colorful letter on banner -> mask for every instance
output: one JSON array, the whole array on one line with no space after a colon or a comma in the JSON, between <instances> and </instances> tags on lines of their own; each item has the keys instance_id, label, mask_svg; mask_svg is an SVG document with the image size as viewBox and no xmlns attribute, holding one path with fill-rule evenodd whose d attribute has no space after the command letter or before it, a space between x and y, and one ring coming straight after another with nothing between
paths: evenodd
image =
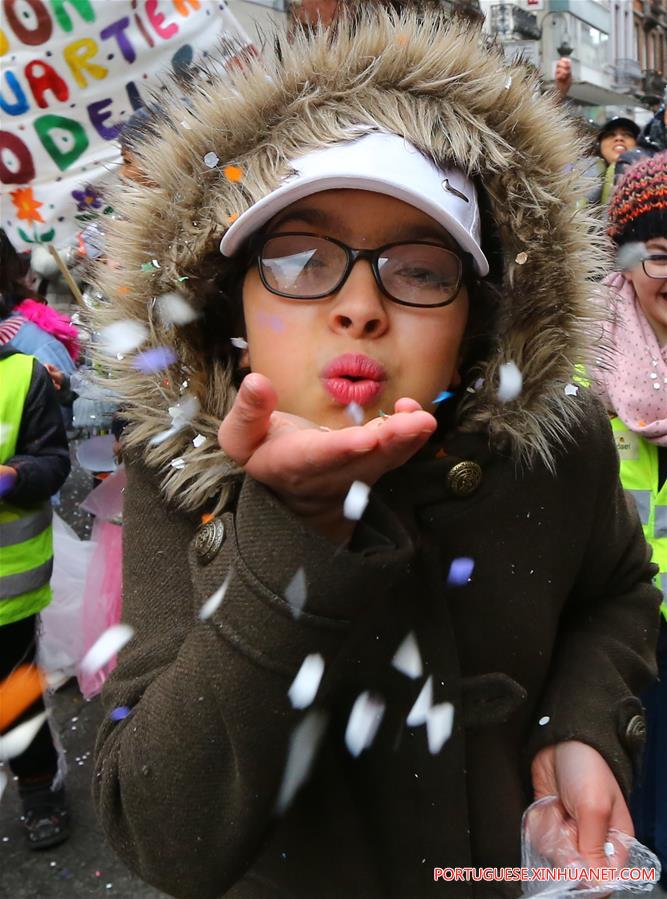
<instances>
[{"instance_id":1,"label":"colorful letter on banner","mask_svg":"<svg viewBox=\"0 0 667 899\"><path fill-rule=\"evenodd\" d=\"M251 42L225 4L211 0L19 0L0 0L0 55L3 61L0 76L0 223L18 249L29 249L31 244L52 240L60 248L70 244L94 212L80 204L82 194L96 196L120 163L120 151L116 139L123 124L143 102L147 88L156 86L170 71L215 52L222 36L234 36L247 45ZM99 214L105 210L104 204L97 204Z\"/></svg>"}]
</instances>

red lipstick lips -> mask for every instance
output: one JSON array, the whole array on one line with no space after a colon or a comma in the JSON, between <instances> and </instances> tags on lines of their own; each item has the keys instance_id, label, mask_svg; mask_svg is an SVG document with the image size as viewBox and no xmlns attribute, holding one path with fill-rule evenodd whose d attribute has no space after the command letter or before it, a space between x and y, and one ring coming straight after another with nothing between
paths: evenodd
<instances>
[{"instance_id":1,"label":"red lipstick lips","mask_svg":"<svg viewBox=\"0 0 667 899\"><path fill-rule=\"evenodd\" d=\"M378 362L370 357L360 354L346 354L336 358L327 364L322 374L322 381L325 388L334 400L342 405L348 405L353 402L362 406L368 404L378 397L384 388L384 383L387 377L384 367Z\"/></svg>"}]
</instances>

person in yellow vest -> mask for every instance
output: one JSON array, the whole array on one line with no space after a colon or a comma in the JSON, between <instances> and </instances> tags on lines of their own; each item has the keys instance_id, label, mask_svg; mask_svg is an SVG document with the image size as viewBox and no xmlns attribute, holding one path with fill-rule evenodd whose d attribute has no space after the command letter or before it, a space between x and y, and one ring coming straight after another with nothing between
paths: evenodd
<instances>
[{"instance_id":1,"label":"person in yellow vest","mask_svg":"<svg viewBox=\"0 0 667 899\"><path fill-rule=\"evenodd\" d=\"M653 561L659 565L659 583L664 595L667 590L667 151L630 167L617 187L610 204L608 233L618 248L623 271L612 273L605 280L613 313L604 325L603 353L593 374L594 386L612 417L612 426L620 459L620 472L623 486L636 502L646 537L653 550ZM642 696L647 715L647 741L642 774L633 798L633 815L638 838L657 853L663 866L663 885L667 885L667 602L663 599L658 654L659 681Z\"/></svg>"},{"instance_id":2,"label":"person in yellow vest","mask_svg":"<svg viewBox=\"0 0 667 899\"><path fill-rule=\"evenodd\" d=\"M48 372L34 357L6 348L0 350L0 686L19 666L35 664L38 614L51 600L50 580L53 562L50 497L60 489L71 470L67 440L57 395ZM70 835L64 784L64 766L59 765L59 754L47 720L26 750L9 760L9 767L17 779L23 806L23 822L29 848L44 849L64 841ZM45 710L41 697L17 717L2 724L4 733Z\"/></svg>"}]
</instances>

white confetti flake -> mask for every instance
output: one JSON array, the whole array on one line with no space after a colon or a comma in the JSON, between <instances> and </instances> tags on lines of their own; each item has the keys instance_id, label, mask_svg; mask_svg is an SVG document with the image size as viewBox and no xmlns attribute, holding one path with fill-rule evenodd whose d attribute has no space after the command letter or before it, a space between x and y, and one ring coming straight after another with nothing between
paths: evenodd
<instances>
[{"instance_id":1,"label":"white confetti flake","mask_svg":"<svg viewBox=\"0 0 667 899\"><path fill-rule=\"evenodd\" d=\"M374 739L381 722L385 709L385 703L381 698L365 690L357 698L352 708L345 733L345 742L349 752L356 758L360 755L362 751L370 747Z\"/></svg>"},{"instance_id":2,"label":"white confetti flake","mask_svg":"<svg viewBox=\"0 0 667 899\"><path fill-rule=\"evenodd\" d=\"M408 727L415 727L426 723L428 718L428 713L432 706L433 691L432 676L429 676L421 690L406 720Z\"/></svg>"},{"instance_id":3,"label":"white confetti flake","mask_svg":"<svg viewBox=\"0 0 667 899\"><path fill-rule=\"evenodd\" d=\"M174 291L163 294L157 298L155 305L159 316L164 325L184 325L196 320L199 316L186 299L179 293Z\"/></svg>"},{"instance_id":4,"label":"white confetti flake","mask_svg":"<svg viewBox=\"0 0 667 899\"><path fill-rule=\"evenodd\" d=\"M306 656L288 692L288 696L293 707L297 709L307 708L315 699L324 671L325 665L323 657L317 653Z\"/></svg>"},{"instance_id":5,"label":"white confetti flake","mask_svg":"<svg viewBox=\"0 0 667 899\"><path fill-rule=\"evenodd\" d=\"M633 269L643 261L649 254L646 244L642 242L631 242L621 246L616 257L616 269L619 271L625 271Z\"/></svg>"},{"instance_id":6,"label":"white confetti flake","mask_svg":"<svg viewBox=\"0 0 667 899\"><path fill-rule=\"evenodd\" d=\"M192 441L194 448L198 448L206 443L207 438L199 433Z\"/></svg>"},{"instance_id":7,"label":"white confetti flake","mask_svg":"<svg viewBox=\"0 0 667 899\"><path fill-rule=\"evenodd\" d=\"M235 337L230 339L231 344L236 348L243 350L248 348L248 343L244 338L240 337Z\"/></svg>"},{"instance_id":8,"label":"white confetti flake","mask_svg":"<svg viewBox=\"0 0 667 899\"><path fill-rule=\"evenodd\" d=\"M300 567L295 574L287 587L285 591L285 599L289 604L295 618L298 618L302 611L307 598L306 578L304 569Z\"/></svg>"},{"instance_id":9,"label":"white confetti flake","mask_svg":"<svg viewBox=\"0 0 667 899\"><path fill-rule=\"evenodd\" d=\"M171 460L170 464L172 468L179 470L183 470L186 466L186 462L184 458L180 457Z\"/></svg>"},{"instance_id":10,"label":"white confetti flake","mask_svg":"<svg viewBox=\"0 0 667 899\"><path fill-rule=\"evenodd\" d=\"M544 716L540 718L538 722L539 726L543 726L547 725L550 721L550 716Z\"/></svg>"},{"instance_id":11,"label":"white confetti flake","mask_svg":"<svg viewBox=\"0 0 667 899\"><path fill-rule=\"evenodd\" d=\"M107 664L134 636L134 630L129 624L119 623L106 630L85 655L80 665L81 671L88 675L94 674Z\"/></svg>"},{"instance_id":12,"label":"white confetti flake","mask_svg":"<svg viewBox=\"0 0 667 899\"><path fill-rule=\"evenodd\" d=\"M309 712L295 729L291 736L283 779L276 804L276 811L280 814L284 813L291 803L297 792L308 776L327 725L327 718L324 712L318 710Z\"/></svg>"},{"instance_id":13,"label":"white confetti flake","mask_svg":"<svg viewBox=\"0 0 667 899\"><path fill-rule=\"evenodd\" d=\"M148 339L148 332L146 327L141 321L128 319L116 322L102 329L100 333L101 346L110 356L116 356L131 352L136 349Z\"/></svg>"},{"instance_id":14,"label":"white confetti flake","mask_svg":"<svg viewBox=\"0 0 667 899\"><path fill-rule=\"evenodd\" d=\"M364 422L364 412L362 407L358 404L352 401L346 408L345 411L356 425L359 426Z\"/></svg>"},{"instance_id":15,"label":"white confetti flake","mask_svg":"<svg viewBox=\"0 0 667 899\"><path fill-rule=\"evenodd\" d=\"M43 712L11 730L3 736L0 737L0 761L6 762L15 757L20 755L29 747L48 716L48 712Z\"/></svg>"},{"instance_id":16,"label":"white confetti flake","mask_svg":"<svg viewBox=\"0 0 667 899\"><path fill-rule=\"evenodd\" d=\"M508 76L503 89L508 90L511 88L512 82L512 76Z\"/></svg>"},{"instance_id":17,"label":"white confetti flake","mask_svg":"<svg viewBox=\"0 0 667 899\"><path fill-rule=\"evenodd\" d=\"M2 771L0 771L0 801L2 798L2 796L7 785L8 781L7 775Z\"/></svg>"},{"instance_id":18,"label":"white confetti flake","mask_svg":"<svg viewBox=\"0 0 667 899\"><path fill-rule=\"evenodd\" d=\"M444 743L448 740L451 735L454 717L454 706L450 702L445 702L431 707L427 714L426 721L427 735L429 750L434 755L440 752Z\"/></svg>"},{"instance_id":19,"label":"white confetti flake","mask_svg":"<svg viewBox=\"0 0 667 899\"><path fill-rule=\"evenodd\" d=\"M573 396L577 395L579 390L578 386L570 383L565 386L564 391L565 395L569 396Z\"/></svg>"},{"instance_id":20,"label":"white confetti flake","mask_svg":"<svg viewBox=\"0 0 667 899\"><path fill-rule=\"evenodd\" d=\"M354 481L350 488L344 502L343 513L345 518L349 520L356 521L361 518L368 503L370 487L362 482Z\"/></svg>"},{"instance_id":21,"label":"white confetti flake","mask_svg":"<svg viewBox=\"0 0 667 899\"><path fill-rule=\"evenodd\" d=\"M604 842L603 850L606 857L610 857L615 855L615 849L614 844L610 841Z\"/></svg>"},{"instance_id":22,"label":"white confetti flake","mask_svg":"<svg viewBox=\"0 0 667 899\"><path fill-rule=\"evenodd\" d=\"M192 130L191 125L185 120L181 120L180 125L186 130Z\"/></svg>"},{"instance_id":23,"label":"white confetti flake","mask_svg":"<svg viewBox=\"0 0 667 899\"><path fill-rule=\"evenodd\" d=\"M209 619L216 611L222 602L226 593L231 579L232 573L231 568L223 583L202 606L199 613L200 620L204 621Z\"/></svg>"},{"instance_id":24,"label":"white confetti flake","mask_svg":"<svg viewBox=\"0 0 667 899\"><path fill-rule=\"evenodd\" d=\"M520 371L514 362L509 362L500 365L499 370L499 385L497 397L500 402L506 403L515 399L521 394L523 379Z\"/></svg>"},{"instance_id":25,"label":"white confetti flake","mask_svg":"<svg viewBox=\"0 0 667 899\"><path fill-rule=\"evenodd\" d=\"M219 162L219 158L215 152L211 151L206 153L203 159L205 165L210 168L214 168Z\"/></svg>"},{"instance_id":26,"label":"white confetti flake","mask_svg":"<svg viewBox=\"0 0 667 899\"><path fill-rule=\"evenodd\" d=\"M410 678L414 679L422 676L423 672L422 660L416 638L414 632L410 632L403 641L396 652L392 660L393 667Z\"/></svg>"}]
</instances>

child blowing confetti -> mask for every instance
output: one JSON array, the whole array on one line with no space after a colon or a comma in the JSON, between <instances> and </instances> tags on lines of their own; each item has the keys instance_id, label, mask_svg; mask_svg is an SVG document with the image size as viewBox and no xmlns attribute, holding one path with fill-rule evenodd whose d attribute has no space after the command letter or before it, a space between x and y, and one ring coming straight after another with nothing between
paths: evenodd
<instances>
[{"instance_id":1,"label":"child blowing confetti","mask_svg":"<svg viewBox=\"0 0 667 899\"><path fill-rule=\"evenodd\" d=\"M134 185L115 200L108 252L124 266L105 275L104 292L114 298L96 326L134 320L145 327L141 348L172 345L179 358L167 374L137 371L131 353L110 359L129 423L123 440L129 478L124 507L124 621L135 630L103 692L109 713L99 735L94 789L99 813L112 843L131 867L159 888L177 897L290 897L327 899L472 895L470 885L433 883L433 866L518 864L521 813L534 797L555 794L573 823L580 854L602 863L608 828L632 831L626 800L644 726L637 694L653 680L658 597L640 523L624 500L607 416L585 389L570 389L575 364L586 357L587 276L600 270L585 214L576 213L567 162L576 139L557 105L538 95L531 75L484 45L482 34L445 19L437 12L390 14L367 4L351 25L344 14L333 31L296 36L272 64L250 60L232 78L212 70L164 99L159 132L137 148L138 164L158 186ZM194 309L186 325L160 320L159 296L176 292ZM515 896L521 884L475 884L475 896Z\"/></svg>"}]
</instances>

